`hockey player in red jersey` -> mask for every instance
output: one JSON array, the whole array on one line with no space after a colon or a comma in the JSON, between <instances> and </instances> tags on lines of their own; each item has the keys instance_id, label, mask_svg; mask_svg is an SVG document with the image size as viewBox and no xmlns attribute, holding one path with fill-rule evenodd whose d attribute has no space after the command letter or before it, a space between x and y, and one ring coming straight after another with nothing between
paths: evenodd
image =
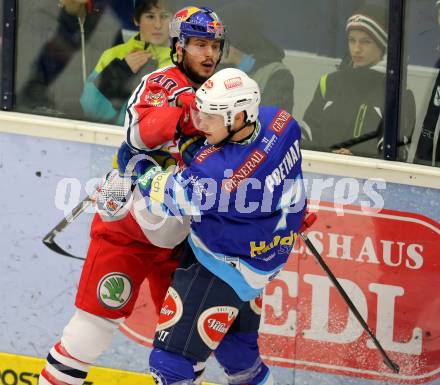
<instances>
[{"instance_id":1,"label":"hockey player in red jersey","mask_svg":"<svg viewBox=\"0 0 440 385\"><path fill-rule=\"evenodd\" d=\"M155 149L168 141L173 141L176 136L176 126L178 134L192 135L197 132L192 124L189 114L189 108L194 96L194 91L213 74L222 54L224 43L224 31L223 26L217 16L208 8L188 7L178 12L170 24L171 55L175 66L156 71L145 77L135 91L128 103L125 125L128 144L135 149ZM180 60L175 58L176 53Z\"/></svg>"},{"instance_id":2,"label":"hockey player in red jersey","mask_svg":"<svg viewBox=\"0 0 440 385\"><path fill-rule=\"evenodd\" d=\"M90 367L107 348L115 331L124 319L132 313L143 280L148 279L153 300L159 309L178 261L173 256L173 247L185 238L187 224L181 223L172 231L165 227L153 232L141 225L141 213L136 209L133 196L115 215L109 215L104 211L96 213L91 228L91 240L86 260L82 272L75 303L77 310L63 331L61 339L50 349L45 366L39 378L39 385L83 384ZM119 172L125 172L127 160L139 153L158 154L169 153L180 161L176 141L181 135L190 136L196 133L189 114L189 107L193 100L195 90L212 75L221 57L224 44L224 28L218 16L209 8L187 7L176 13L170 25L171 56L175 65L146 75L129 100L125 121L127 132L127 143L120 148L118 155ZM110 177L118 179L111 172Z\"/></svg>"}]
</instances>

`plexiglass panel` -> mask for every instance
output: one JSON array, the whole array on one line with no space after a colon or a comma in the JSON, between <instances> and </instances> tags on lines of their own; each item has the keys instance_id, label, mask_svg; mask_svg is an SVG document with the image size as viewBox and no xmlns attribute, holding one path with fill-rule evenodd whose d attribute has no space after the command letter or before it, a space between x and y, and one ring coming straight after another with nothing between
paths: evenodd
<instances>
[{"instance_id":1,"label":"plexiglass panel","mask_svg":"<svg viewBox=\"0 0 440 385\"><path fill-rule=\"evenodd\" d=\"M406 7L405 30L404 36L406 65L404 80L413 91L416 105L416 122L411 141L409 153L407 158L400 157L400 160L426 165L440 166L440 155L439 134L440 128L438 124L440 108L440 81L438 77L440 65L440 51L439 2L434 0L408 0L404 3ZM401 126L407 125L407 113L402 105Z\"/></svg>"}]
</instances>

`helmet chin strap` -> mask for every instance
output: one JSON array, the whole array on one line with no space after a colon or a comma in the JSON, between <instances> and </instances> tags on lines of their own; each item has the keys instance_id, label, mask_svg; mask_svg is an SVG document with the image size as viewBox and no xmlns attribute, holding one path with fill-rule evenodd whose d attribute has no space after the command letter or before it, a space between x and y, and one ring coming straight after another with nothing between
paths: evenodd
<instances>
[{"instance_id":1,"label":"helmet chin strap","mask_svg":"<svg viewBox=\"0 0 440 385\"><path fill-rule=\"evenodd\" d=\"M252 123L248 121L245 121L241 127L234 131L232 131L232 126L231 124L226 126L227 127L228 135L221 141L217 144L214 146L219 146L223 145L228 142L231 141L232 137L239 132ZM247 137L239 141L238 143L247 139L249 138Z\"/></svg>"}]
</instances>

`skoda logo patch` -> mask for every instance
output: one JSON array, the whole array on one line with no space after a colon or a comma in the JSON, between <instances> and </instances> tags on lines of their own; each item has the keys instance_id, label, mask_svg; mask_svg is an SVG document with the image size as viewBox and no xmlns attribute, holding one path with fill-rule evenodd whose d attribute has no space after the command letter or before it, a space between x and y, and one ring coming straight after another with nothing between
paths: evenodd
<instances>
[{"instance_id":1,"label":"skoda logo patch","mask_svg":"<svg viewBox=\"0 0 440 385\"><path fill-rule=\"evenodd\" d=\"M110 273L103 277L99 283L98 288L97 295L100 302L105 306L112 309L117 309L123 307L129 300L132 294L132 285L130 279L125 275L121 273Z\"/></svg>"}]
</instances>

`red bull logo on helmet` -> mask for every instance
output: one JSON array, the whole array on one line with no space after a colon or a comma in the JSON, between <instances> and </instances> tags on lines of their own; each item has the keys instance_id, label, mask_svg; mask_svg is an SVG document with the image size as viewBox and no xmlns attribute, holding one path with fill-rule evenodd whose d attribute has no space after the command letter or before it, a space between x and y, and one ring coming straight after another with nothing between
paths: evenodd
<instances>
[{"instance_id":1,"label":"red bull logo on helmet","mask_svg":"<svg viewBox=\"0 0 440 385\"><path fill-rule=\"evenodd\" d=\"M191 6L178 11L175 15L175 19L184 21L186 20L192 15L200 10L200 9L196 7Z\"/></svg>"},{"instance_id":2,"label":"red bull logo on helmet","mask_svg":"<svg viewBox=\"0 0 440 385\"><path fill-rule=\"evenodd\" d=\"M222 23L219 21L213 21L207 24L207 32L211 33L215 33L218 36L222 35L224 30L223 27Z\"/></svg>"}]
</instances>

